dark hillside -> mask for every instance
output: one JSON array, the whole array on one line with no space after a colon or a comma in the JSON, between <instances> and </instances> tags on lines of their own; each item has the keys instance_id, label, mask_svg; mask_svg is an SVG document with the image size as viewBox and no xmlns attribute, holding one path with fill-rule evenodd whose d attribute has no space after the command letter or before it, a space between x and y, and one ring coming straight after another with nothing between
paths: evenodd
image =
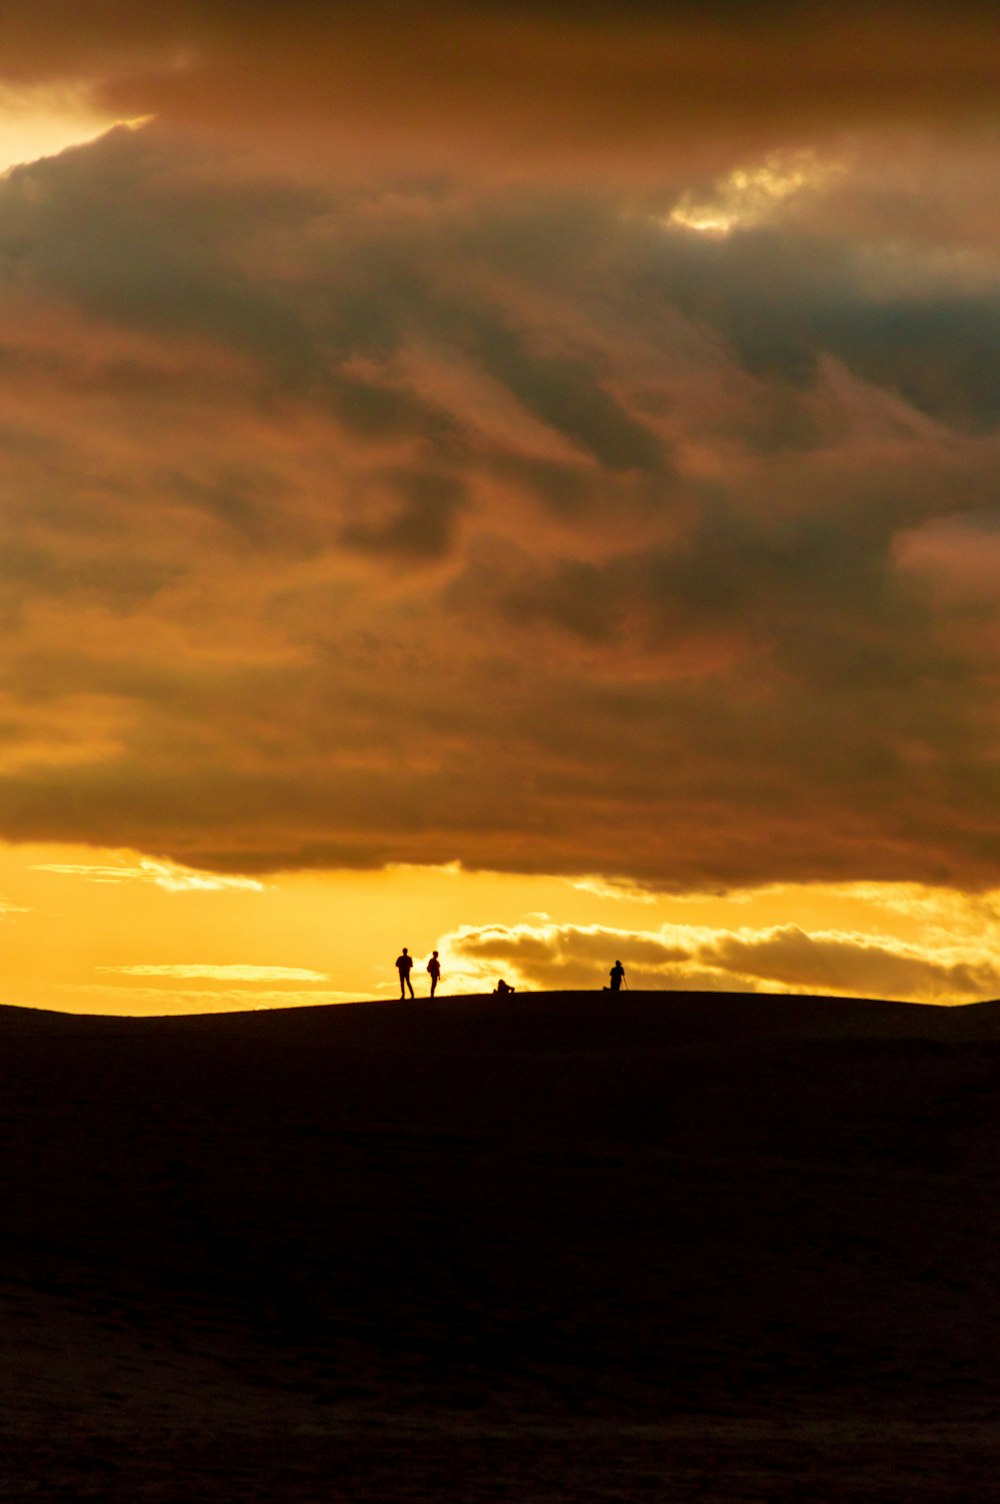
<instances>
[{"instance_id":1,"label":"dark hillside","mask_svg":"<svg viewBox=\"0 0 1000 1504\"><path fill-rule=\"evenodd\" d=\"M1000 1452L1000 1210L1000 1004L953 1010L826 999L633 993L535 995L155 1020L86 1019L2 1009L0 1301L8 1479L0 1498L136 1500L857 1500L993 1499Z\"/></svg>"}]
</instances>

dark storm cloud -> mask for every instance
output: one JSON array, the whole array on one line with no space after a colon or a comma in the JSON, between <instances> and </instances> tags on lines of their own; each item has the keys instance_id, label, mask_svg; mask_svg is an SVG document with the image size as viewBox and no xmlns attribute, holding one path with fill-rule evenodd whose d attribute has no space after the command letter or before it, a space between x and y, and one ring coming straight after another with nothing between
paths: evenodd
<instances>
[{"instance_id":1,"label":"dark storm cloud","mask_svg":"<svg viewBox=\"0 0 1000 1504\"><path fill-rule=\"evenodd\" d=\"M229 871L428 860L528 872L622 873L672 888L860 876L990 885L1000 857L992 598L966 584L965 560L982 560L994 535L969 523L995 507L997 450L988 394L971 373L998 303L988 275L970 293L961 267L907 283L896 244L889 282L871 278L879 244L862 254L815 212L714 241L667 223L670 201L648 212L609 196L410 180L295 183L237 151L153 125L17 170L0 183L0 363L8 644L0 677L4 729L0 829L8 837L130 846Z\"/></svg>"},{"instance_id":2,"label":"dark storm cloud","mask_svg":"<svg viewBox=\"0 0 1000 1504\"><path fill-rule=\"evenodd\" d=\"M453 541L457 519L469 504L465 486L455 476L427 471L395 471L369 476L367 483L367 494L351 505L351 511L357 505L359 514L344 524L341 536L344 543L382 557L396 555L405 557L433 559L448 554Z\"/></svg>"},{"instance_id":3,"label":"dark storm cloud","mask_svg":"<svg viewBox=\"0 0 1000 1504\"><path fill-rule=\"evenodd\" d=\"M609 470L658 469L664 464L661 446L647 427L628 416L601 386L597 375L580 360L532 352L524 335L493 322L476 329L464 342L471 355L536 417L590 453L597 462Z\"/></svg>"},{"instance_id":4,"label":"dark storm cloud","mask_svg":"<svg viewBox=\"0 0 1000 1504\"><path fill-rule=\"evenodd\" d=\"M990 429L1000 417L1000 376L994 356L1000 337L1000 295L995 284L974 294L961 289L940 288L936 295L919 286L911 292L866 287L869 253L848 242L785 229L742 230L714 242L695 244L679 230L651 245L645 271L649 286L691 318L709 323L723 333L747 371L797 384L814 382L821 355L834 355L864 379L901 393L920 410L949 422Z\"/></svg>"},{"instance_id":5,"label":"dark storm cloud","mask_svg":"<svg viewBox=\"0 0 1000 1504\"><path fill-rule=\"evenodd\" d=\"M371 153L526 170L546 161L587 167L627 163L645 177L692 151L706 168L725 164L736 136L744 147L765 149L794 137L897 119L951 123L993 113L997 83L992 14L984 4L820 7L763 0L741 6L672 4L417 4L402 8L382 0L320 5L193 4L193 0L123 5L117 0L80 7L14 0L4 15L4 67L11 80L92 77L108 102L128 116L156 112L168 118L302 142L321 126L328 137L370 157Z\"/></svg>"},{"instance_id":6,"label":"dark storm cloud","mask_svg":"<svg viewBox=\"0 0 1000 1504\"><path fill-rule=\"evenodd\" d=\"M136 325L157 336L174 339L188 335L228 344L301 381L317 371L314 344L292 309L271 295L265 282L250 286L234 253L264 219L272 232L283 225L299 226L319 205L318 196L274 183L244 191L236 182L223 185L199 174L200 158L187 151L180 174L168 139L156 132L134 132L120 127L89 149L78 149L12 171L1 185L0 262L9 286L41 284L47 292L67 298L82 313L115 325Z\"/></svg>"},{"instance_id":7,"label":"dark storm cloud","mask_svg":"<svg viewBox=\"0 0 1000 1504\"><path fill-rule=\"evenodd\" d=\"M8 603L34 600L47 595L95 599L117 612L127 614L164 587L176 574L171 567L152 558L144 559L98 551L71 559L51 551L10 540L6 545L0 563L0 599Z\"/></svg>"}]
</instances>

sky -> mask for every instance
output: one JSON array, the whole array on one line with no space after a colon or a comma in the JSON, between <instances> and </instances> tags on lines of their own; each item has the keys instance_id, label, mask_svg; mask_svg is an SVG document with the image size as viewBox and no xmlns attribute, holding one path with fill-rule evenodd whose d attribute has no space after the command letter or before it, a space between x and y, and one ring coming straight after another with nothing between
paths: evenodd
<instances>
[{"instance_id":1,"label":"sky","mask_svg":"<svg viewBox=\"0 0 1000 1504\"><path fill-rule=\"evenodd\" d=\"M445 990L600 986L619 956L633 987L820 992L957 1004L1000 995L1000 65L992 7L977 3L817 7L783 0L389 4L15 0L5 8L0 84L0 948L4 1001L76 1011L156 1013L391 997L399 948L442 954Z\"/></svg>"}]
</instances>

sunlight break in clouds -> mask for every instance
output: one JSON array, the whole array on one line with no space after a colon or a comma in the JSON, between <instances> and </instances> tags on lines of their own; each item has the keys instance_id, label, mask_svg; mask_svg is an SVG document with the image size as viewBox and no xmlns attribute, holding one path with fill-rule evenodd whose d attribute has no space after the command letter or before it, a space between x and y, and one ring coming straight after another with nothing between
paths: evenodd
<instances>
[{"instance_id":1,"label":"sunlight break in clouds","mask_svg":"<svg viewBox=\"0 0 1000 1504\"><path fill-rule=\"evenodd\" d=\"M142 119L121 121L93 103L93 89L77 84L44 84L13 86L0 84L0 173L14 166L58 153L68 147L92 141L116 125L123 124L134 128L143 123Z\"/></svg>"},{"instance_id":2,"label":"sunlight break in clouds","mask_svg":"<svg viewBox=\"0 0 1000 1504\"><path fill-rule=\"evenodd\" d=\"M715 184L711 195L703 200L689 191L684 193L668 217L667 222L704 233L727 234L735 228L749 228L763 224L788 199L806 190L813 190L826 186L831 179L847 171L847 164L840 160L823 160L807 149L774 154L757 167L737 167Z\"/></svg>"}]
</instances>

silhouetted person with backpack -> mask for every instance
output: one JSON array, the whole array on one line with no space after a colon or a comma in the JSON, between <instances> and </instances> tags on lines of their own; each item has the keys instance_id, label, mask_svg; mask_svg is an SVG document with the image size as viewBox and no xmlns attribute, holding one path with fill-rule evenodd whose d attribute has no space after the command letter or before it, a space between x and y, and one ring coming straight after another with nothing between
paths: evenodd
<instances>
[{"instance_id":1,"label":"silhouetted person with backpack","mask_svg":"<svg viewBox=\"0 0 1000 1504\"><path fill-rule=\"evenodd\" d=\"M426 968L431 980L430 985L430 997L434 998L436 989L440 976L441 968L437 950L434 950Z\"/></svg>"},{"instance_id":2,"label":"silhouetted person with backpack","mask_svg":"<svg viewBox=\"0 0 1000 1504\"><path fill-rule=\"evenodd\" d=\"M610 971L610 990L617 993L621 990L625 975L625 970L621 961L617 959Z\"/></svg>"},{"instance_id":3,"label":"silhouetted person with backpack","mask_svg":"<svg viewBox=\"0 0 1000 1504\"><path fill-rule=\"evenodd\" d=\"M415 996L410 978L413 962L412 957L408 954L408 949L404 947L401 954L394 963L399 973L400 985L400 996L401 1000L405 999L407 987L411 1000Z\"/></svg>"}]
</instances>

